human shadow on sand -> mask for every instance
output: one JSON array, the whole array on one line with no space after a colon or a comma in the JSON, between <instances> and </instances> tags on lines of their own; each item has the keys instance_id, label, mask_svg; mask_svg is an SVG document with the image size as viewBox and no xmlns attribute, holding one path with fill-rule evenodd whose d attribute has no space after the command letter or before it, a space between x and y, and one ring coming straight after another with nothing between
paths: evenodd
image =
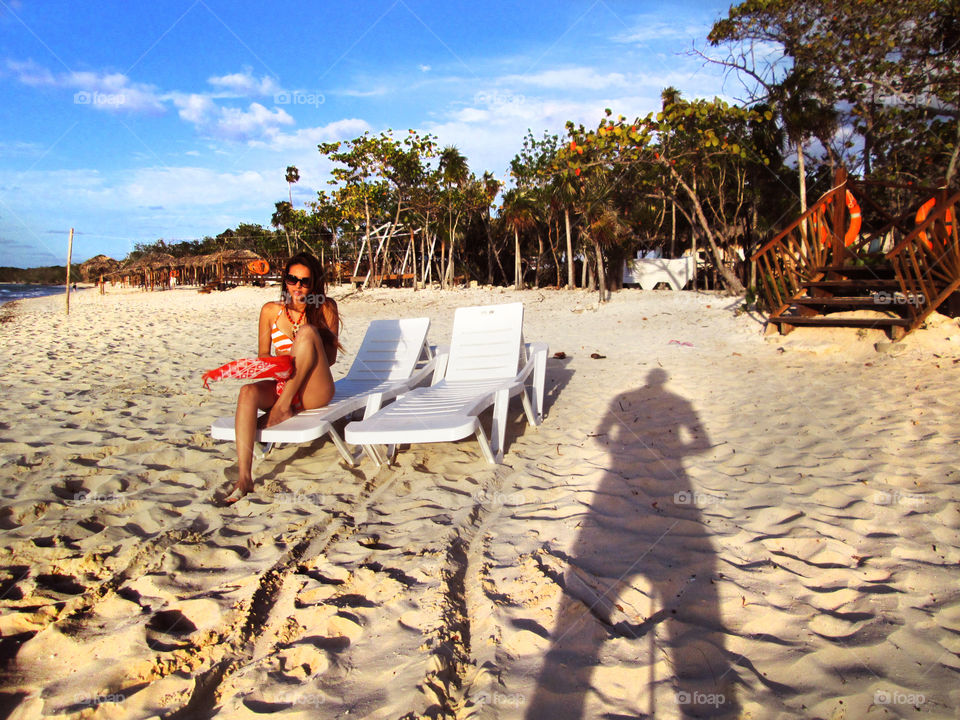
<instances>
[{"instance_id":1,"label":"human shadow on sand","mask_svg":"<svg viewBox=\"0 0 960 720\"><path fill-rule=\"evenodd\" d=\"M609 447L609 464L588 508L582 515L581 529L569 555L550 549L555 561L540 568L562 586L563 594L549 648L526 714L527 720L586 718L588 694L606 704L605 718L672 716L729 718L737 715L736 674L724 642L725 631L720 615L715 550L700 507L723 499L695 492L683 465L709 448L709 440L691 403L666 389L667 373L656 368L647 375L647 385L616 396L595 432ZM628 667L635 669L618 672L617 700L596 690L590 681L596 665Z\"/></svg>"}]
</instances>

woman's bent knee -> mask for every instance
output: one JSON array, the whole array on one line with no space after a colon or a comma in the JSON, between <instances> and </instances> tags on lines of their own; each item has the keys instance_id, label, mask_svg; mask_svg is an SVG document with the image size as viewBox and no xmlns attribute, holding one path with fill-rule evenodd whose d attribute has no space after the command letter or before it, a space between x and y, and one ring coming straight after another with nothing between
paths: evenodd
<instances>
[{"instance_id":1,"label":"woman's bent knee","mask_svg":"<svg viewBox=\"0 0 960 720\"><path fill-rule=\"evenodd\" d=\"M294 349L290 352L295 353L297 347L301 345L308 344L314 345L320 342L320 335L317 329L311 325L305 325L299 329L294 340Z\"/></svg>"},{"instance_id":2,"label":"woman's bent knee","mask_svg":"<svg viewBox=\"0 0 960 720\"><path fill-rule=\"evenodd\" d=\"M238 406L251 406L258 407L261 403L261 397L262 391L260 383L253 383L241 386L238 397Z\"/></svg>"}]
</instances>

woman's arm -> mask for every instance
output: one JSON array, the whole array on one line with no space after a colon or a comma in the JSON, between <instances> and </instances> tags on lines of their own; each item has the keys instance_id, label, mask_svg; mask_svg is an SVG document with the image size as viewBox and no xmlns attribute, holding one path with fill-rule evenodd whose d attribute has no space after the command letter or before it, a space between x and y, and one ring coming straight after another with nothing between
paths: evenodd
<instances>
[{"instance_id":1,"label":"woman's arm","mask_svg":"<svg viewBox=\"0 0 960 720\"><path fill-rule=\"evenodd\" d=\"M321 310L325 324L332 334L332 338L330 342L324 341L324 347L326 352L329 365L333 365L336 361L338 352L340 325L340 319L336 301L329 297L325 297Z\"/></svg>"},{"instance_id":2,"label":"woman's arm","mask_svg":"<svg viewBox=\"0 0 960 720\"><path fill-rule=\"evenodd\" d=\"M273 315L276 310L274 302L268 302L262 308L260 313L258 329L258 357L266 357L270 355L271 343L271 326Z\"/></svg>"}]
</instances>

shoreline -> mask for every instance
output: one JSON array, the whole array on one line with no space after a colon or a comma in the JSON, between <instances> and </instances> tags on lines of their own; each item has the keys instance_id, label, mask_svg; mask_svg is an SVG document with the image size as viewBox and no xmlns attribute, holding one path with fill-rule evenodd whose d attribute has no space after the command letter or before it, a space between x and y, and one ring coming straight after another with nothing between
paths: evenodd
<instances>
[{"instance_id":1,"label":"shoreline","mask_svg":"<svg viewBox=\"0 0 960 720\"><path fill-rule=\"evenodd\" d=\"M524 339L550 343L544 423L528 428L516 398L510 405L504 463L487 466L473 440L401 448L393 466L345 468L330 442L282 446L255 463L256 492L228 509L213 506L236 470L232 446L209 438L211 420L233 413L238 383L201 387L201 372L255 351L257 312L278 289L242 287L203 296L192 287L152 293L134 289L79 294L66 317L59 295L21 300L13 319L0 325L0 354L9 408L0 437L0 466L8 479L0 491L0 632L11 641L2 692L22 695L16 711L22 719L95 712L144 720L199 701L198 681L227 718L278 708L297 717L427 715L443 707L517 718L532 707L551 715L680 717L687 698L700 698L712 717L865 717L880 704L891 717L913 717L912 699L928 718L954 717L960 601L955 579L960 553L960 474L956 469L960 324L938 315L891 353L874 349L884 335L846 331L763 337L758 319L737 311L743 300L710 293L625 290L597 309L595 292L496 288L354 291L350 286L331 286L346 323L335 378L344 375L370 319L428 315L430 343L447 343L456 306L524 301Z\"/></svg>"}]
</instances>

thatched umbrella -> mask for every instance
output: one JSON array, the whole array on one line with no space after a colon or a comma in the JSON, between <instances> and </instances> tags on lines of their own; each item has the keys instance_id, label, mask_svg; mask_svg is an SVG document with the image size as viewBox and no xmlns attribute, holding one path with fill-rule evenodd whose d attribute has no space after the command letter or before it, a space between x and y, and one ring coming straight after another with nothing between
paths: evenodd
<instances>
[{"instance_id":1,"label":"thatched umbrella","mask_svg":"<svg viewBox=\"0 0 960 720\"><path fill-rule=\"evenodd\" d=\"M204 256L200 255L190 255L177 258L174 265L181 273L181 284L187 284L188 280L188 272L189 274L189 282L193 284L197 284L197 268L201 266L201 261Z\"/></svg>"},{"instance_id":2,"label":"thatched umbrella","mask_svg":"<svg viewBox=\"0 0 960 720\"><path fill-rule=\"evenodd\" d=\"M150 253L135 261L128 267L123 269L132 275L144 275L144 285L152 289L155 284L166 284L166 279L169 275L169 270L173 268L176 262L176 257L166 253ZM158 274L164 277L157 278Z\"/></svg>"},{"instance_id":3,"label":"thatched umbrella","mask_svg":"<svg viewBox=\"0 0 960 720\"><path fill-rule=\"evenodd\" d=\"M236 250L225 250L206 257L211 258L211 262L217 265L219 278L221 282L229 275L245 281L249 276L248 263L254 260L263 260L261 256L254 252L246 249L238 249Z\"/></svg>"},{"instance_id":4,"label":"thatched umbrella","mask_svg":"<svg viewBox=\"0 0 960 720\"><path fill-rule=\"evenodd\" d=\"M111 273L120 267L120 262L105 255L101 254L89 259L80 265L80 269L81 277L84 282L89 282L99 280L100 276Z\"/></svg>"}]
</instances>

